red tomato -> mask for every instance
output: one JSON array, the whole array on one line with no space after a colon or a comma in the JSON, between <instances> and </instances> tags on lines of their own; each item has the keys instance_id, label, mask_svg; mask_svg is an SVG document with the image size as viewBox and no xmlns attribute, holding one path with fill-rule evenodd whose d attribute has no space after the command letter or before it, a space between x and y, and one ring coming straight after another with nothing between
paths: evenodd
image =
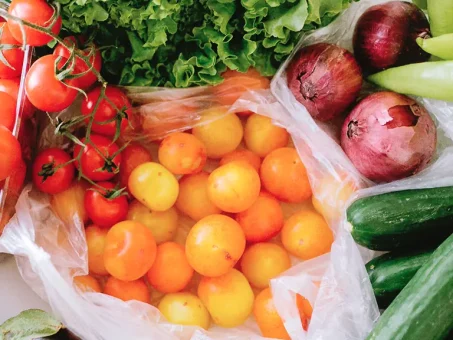
<instances>
[{"instance_id":1,"label":"red tomato","mask_svg":"<svg viewBox=\"0 0 453 340\"><path fill-rule=\"evenodd\" d=\"M16 118L16 100L8 94L3 92L0 92L0 101L1 105L0 118L0 125L4 126L11 131L13 130L15 124Z\"/></svg>"},{"instance_id":2,"label":"red tomato","mask_svg":"<svg viewBox=\"0 0 453 340\"><path fill-rule=\"evenodd\" d=\"M52 194L57 194L69 188L74 178L75 170L74 164L70 163L62 167L58 167L68 162L71 160L70 155L58 148L50 148L41 152L36 158L33 164L32 171L32 177L34 185L42 192Z\"/></svg>"},{"instance_id":3,"label":"red tomato","mask_svg":"<svg viewBox=\"0 0 453 340\"><path fill-rule=\"evenodd\" d=\"M107 100L102 99L94 115L94 119L95 123L93 124L92 129L94 132L108 136L114 136L117 128L117 121L115 120L109 123L100 125L100 123L114 119L122 112L126 112L126 118L121 118L120 129L122 132L127 126L127 115L130 115L132 107L127 97L118 87L108 86L105 91L105 95L114 106L112 106ZM97 87L88 93L88 98L82 103L81 112L84 115L89 115L92 113L101 93L101 87Z\"/></svg>"},{"instance_id":4,"label":"red tomato","mask_svg":"<svg viewBox=\"0 0 453 340\"><path fill-rule=\"evenodd\" d=\"M3 126L0 126L0 181L4 180L8 177L20 166L22 158L21 157L21 149L20 144L14 136L10 130Z\"/></svg>"},{"instance_id":5,"label":"red tomato","mask_svg":"<svg viewBox=\"0 0 453 340\"><path fill-rule=\"evenodd\" d=\"M128 210L128 204L126 196L123 195L112 199L108 197L116 186L110 182L101 182L98 184L107 190L103 190L95 186L85 192L84 204L88 215L92 222L101 227L108 228L119 222L124 220L126 218Z\"/></svg>"},{"instance_id":6,"label":"red tomato","mask_svg":"<svg viewBox=\"0 0 453 340\"><path fill-rule=\"evenodd\" d=\"M117 145L105 137L98 135L90 135L91 142L97 147L95 148L91 144L87 144L83 150L83 153L80 157L80 163L76 161L76 167L80 169L85 176L94 181L106 181L114 177L119 170L122 157L120 153L111 159L113 155L118 152L119 149ZM74 146L74 158L77 158L82 151L82 147L79 145ZM101 156L96 149L97 148L106 159ZM82 143L86 143L86 139L82 139Z\"/></svg>"},{"instance_id":7,"label":"red tomato","mask_svg":"<svg viewBox=\"0 0 453 340\"><path fill-rule=\"evenodd\" d=\"M5 64L4 62L0 61L0 78L6 78L8 79L18 77L21 75L24 57L24 51L20 48L14 48L10 49L6 49L2 50L3 55L9 65ZM12 36L6 23L0 23L0 29L1 33L0 40L0 45L16 45L20 46L21 44Z\"/></svg>"},{"instance_id":8,"label":"red tomato","mask_svg":"<svg viewBox=\"0 0 453 340\"><path fill-rule=\"evenodd\" d=\"M9 195L13 195L17 198L19 196L23 187L25 181L26 173L27 168L25 163L22 159L19 164L19 167L14 170L9 177L9 180L7 190L7 194ZM0 190L2 190L6 181L5 180L0 182Z\"/></svg>"},{"instance_id":9,"label":"red tomato","mask_svg":"<svg viewBox=\"0 0 453 340\"><path fill-rule=\"evenodd\" d=\"M20 86L20 78L16 78L12 79L0 79L0 91L8 94L12 97L17 101L19 97L20 98L22 105L23 114L25 118L30 118L33 114L35 109L28 99L24 91L21 96L19 96Z\"/></svg>"},{"instance_id":10,"label":"red tomato","mask_svg":"<svg viewBox=\"0 0 453 340\"><path fill-rule=\"evenodd\" d=\"M78 80L76 79L71 79L62 81L58 80L55 74L55 64L57 57L53 55L47 55L37 60L31 67L27 74L25 81L25 86L27 95L32 104L37 108L43 111L56 112L64 110L72 104L78 93L78 91L73 88L66 86L79 87Z\"/></svg>"},{"instance_id":11,"label":"red tomato","mask_svg":"<svg viewBox=\"0 0 453 340\"><path fill-rule=\"evenodd\" d=\"M88 48L83 51L84 56L90 57L90 61L91 65L87 65L85 61L77 57L75 67L73 74L80 74L86 72L92 66L96 71L100 72L102 65L102 59L100 51L95 49L94 53L90 55L91 51L91 48ZM94 72L89 72L78 78L77 78L80 88L84 89L88 88L96 82L97 78ZM57 56L61 56L67 59L70 57L70 52L67 48L60 44L55 48L53 55ZM71 36L64 39L65 42L70 46L79 47L76 38Z\"/></svg>"},{"instance_id":12,"label":"red tomato","mask_svg":"<svg viewBox=\"0 0 453 340\"><path fill-rule=\"evenodd\" d=\"M52 22L52 17L55 10L44 0L12 0L8 10L9 14L38 26L46 28L49 27ZM41 46L45 45L51 41L53 37L29 27L22 27L25 32L26 44L33 46ZM8 24L10 31L14 38L22 44L24 43L21 26L18 21L9 19ZM62 23L61 17L58 18L51 30L53 34L58 35L61 29Z\"/></svg>"},{"instance_id":13,"label":"red tomato","mask_svg":"<svg viewBox=\"0 0 453 340\"><path fill-rule=\"evenodd\" d=\"M123 150L121 154L122 158L122 165L119 172L119 180L121 187L126 187L129 193L128 187L128 183L130 175L135 168L140 165L144 163L152 161L152 157L149 151L142 146L138 144L130 144Z\"/></svg>"}]
</instances>

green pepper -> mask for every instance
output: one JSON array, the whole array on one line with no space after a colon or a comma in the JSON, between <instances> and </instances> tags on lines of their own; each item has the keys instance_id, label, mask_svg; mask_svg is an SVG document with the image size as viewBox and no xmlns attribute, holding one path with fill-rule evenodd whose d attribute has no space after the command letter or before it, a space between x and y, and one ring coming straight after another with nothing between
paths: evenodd
<instances>
[{"instance_id":1,"label":"green pepper","mask_svg":"<svg viewBox=\"0 0 453 340\"><path fill-rule=\"evenodd\" d=\"M416 39L417 44L426 52L432 55L440 58L444 60L453 60L453 33L445 34L437 37L424 39L420 37Z\"/></svg>"},{"instance_id":2,"label":"green pepper","mask_svg":"<svg viewBox=\"0 0 453 340\"><path fill-rule=\"evenodd\" d=\"M453 61L437 61L435 62L428 62L412 64L385 70L381 72L372 75L367 79L371 82L384 88L400 93L448 101L453 101Z\"/></svg>"},{"instance_id":3,"label":"green pepper","mask_svg":"<svg viewBox=\"0 0 453 340\"><path fill-rule=\"evenodd\" d=\"M427 8L427 0L413 0L412 2L416 5L421 9L426 10Z\"/></svg>"},{"instance_id":4,"label":"green pepper","mask_svg":"<svg viewBox=\"0 0 453 340\"><path fill-rule=\"evenodd\" d=\"M430 21L430 27L433 38L445 34L453 33L453 0L427 0L427 6L428 14Z\"/></svg>"}]
</instances>

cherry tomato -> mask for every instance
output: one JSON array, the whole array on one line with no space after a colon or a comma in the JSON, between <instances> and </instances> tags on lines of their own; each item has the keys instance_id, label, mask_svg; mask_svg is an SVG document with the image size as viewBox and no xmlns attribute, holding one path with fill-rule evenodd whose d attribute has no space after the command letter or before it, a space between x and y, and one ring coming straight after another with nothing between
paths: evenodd
<instances>
[{"instance_id":1,"label":"cherry tomato","mask_svg":"<svg viewBox=\"0 0 453 340\"><path fill-rule=\"evenodd\" d=\"M135 200L130 203L127 218L129 220L136 221L141 223L151 230L157 244L173 240L176 235L179 225L179 216L177 210L173 207L165 211L153 211L141 203Z\"/></svg>"},{"instance_id":2,"label":"cherry tomato","mask_svg":"<svg viewBox=\"0 0 453 340\"><path fill-rule=\"evenodd\" d=\"M94 115L94 123L92 127L92 130L97 133L108 136L114 136L117 128L117 122L120 121L120 131L124 131L128 124L128 120L127 119L128 115L132 114L132 107L127 97L118 87L108 86L105 90L105 95L109 100L102 99ZM88 115L92 114L101 93L101 87L97 87L89 92L87 98L82 102L81 111L82 115ZM110 123L103 124L108 121L112 121Z\"/></svg>"},{"instance_id":3,"label":"cherry tomato","mask_svg":"<svg viewBox=\"0 0 453 340\"><path fill-rule=\"evenodd\" d=\"M0 126L0 181L4 180L8 177L19 167L22 160L21 155L21 149L20 144L11 132L10 130L3 126Z\"/></svg>"},{"instance_id":4,"label":"cherry tomato","mask_svg":"<svg viewBox=\"0 0 453 340\"><path fill-rule=\"evenodd\" d=\"M133 221L123 221L113 226L109 231L106 238L106 242L104 250L104 263L107 270L112 276L120 280L127 281L137 280L147 273L155 261L156 253L156 243L151 231L141 223Z\"/></svg>"},{"instance_id":5,"label":"cherry tomato","mask_svg":"<svg viewBox=\"0 0 453 340\"><path fill-rule=\"evenodd\" d=\"M203 168L206 162L207 157L206 152L206 148L203 143L192 134L180 132L176 132L171 134L165 138L159 146L158 155L160 163L173 173L182 175L185 174L192 174L200 172Z\"/></svg>"},{"instance_id":6,"label":"cherry tomato","mask_svg":"<svg viewBox=\"0 0 453 340\"><path fill-rule=\"evenodd\" d=\"M258 172L259 172L261 165L261 160L259 156L251 151L246 149L243 149L239 150L235 150L227 154L223 157L222 158L219 163L220 166L235 161L242 161L247 163L253 167Z\"/></svg>"},{"instance_id":7,"label":"cherry tomato","mask_svg":"<svg viewBox=\"0 0 453 340\"><path fill-rule=\"evenodd\" d=\"M76 167L80 169L85 176L94 181L105 181L113 178L118 171L122 159L121 152L114 156L119 150L118 146L107 138L99 135L90 135L91 142L95 145L87 144L83 150L81 146L77 144L74 148L74 158L77 158L82 151L83 153L80 157L80 161L75 162ZM106 159L105 159L96 151L99 150ZM86 139L82 139L82 143L86 143Z\"/></svg>"},{"instance_id":8,"label":"cherry tomato","mask_svg":"<svg viewBox=\"0 0 453 340\"><path fill-rule=\"evenodd\" d=\"M198 326L208 330L211 318L209 312L198 297L190 293L184 292L174 293L165 295L160 302L158 306L159 310L169 322L180 325Z\"/></svg>"},{"instance_id":9,"label":"cherry tomato","mask_svg":"<svg viewBox=\"0 0 453 340\"><path fill-rule=\"evenodd\" d=\"M0 114L0 125L4 126L11 131L15 128L14 127L16 119L16 100L8 94L3 92L0 92L1 113Z\"/></svg>"},{"instance_id":10,"label":"cherry tomato","mask_svg":"<svg viewBox=\"0 0 453 340\"><path fill-rule=\"evenodd\" d=\"M241 226L244 232L247 241L252 243L267 241L276 236L281 230L284 224L284 218L283 211L278 200L266 192L262 191L257 199L250 208L236 215L236 220Z\"/></svg>"},{"instance_id":11,"label":"cherry tomato","mask_svg":"<svg viewBox=\"0 0 453 340\"><path fill-rule=\"evenodd\" d=\"M144 163L152 161L152 157L149 151L141 145L132 143L125 148L121 153L122 159L122 164L119 173L119 180L121 187L125 187L129 190L128 186L128 182L130 175L135 168Z\"/></svg>"},{"instance_id":12,"label":"cherry tomato","mask_svg":"<svg viewBox=\"0 0 453 340\"><path fill-rule=\"evenodd\" d=\"M89 65L82 59L76 56L76 60L73 74L80 74L88 71L91 67L98 72L100 72L102 65L102 59L101 54L99 50L97 50L95 46L91 46L91 47L84 50L83 53L86 57L89 57L90 64ZM88 88L96 82L97 77L93 71L88 73L87 73L82 76L77 78L80 88L84 89ZM53 54L56 56L61 56L67 59L70 57L70 52L67 48L60 44L55 48ZM72 36L64 38L65 43L70 46L79 47L76 38Z\"/></svg>"},{"instance_id":13,"label":"cherry tomato","mask_svg":"<svg viewBox=\"0 0 453 340\"><path fill-rule=\"evenodd\" d=\"M58 148L51 148L43 151L37 156L33 164L32 173L33 184L41 191L45 193L54 194L61 192L69 188L74 178L75 170L73 163L69 163L71 159L70 155ZM67 166L59 167L67 162Z\"/></svg>"},{"instance_id":14,"label":"cherry tomato","mask_svg":"<svg viewBox=\"0 0 453 340\"><path fill-rule=\"evenodd\" d=\"M244 252L246 243L244 234L238 223L228 216L220 215L211 215L200 220L193 226L188 235L186 241L186 253L187 259L191 266L199 273L204 276L214 277L222 275L230 271L241 257Z\"/></svg>"},{"instance_id":15,"label":"cherry tomato","mask_svg":"<svg viewBox=\"0 0 453 340\"><path fill-rule=\"evenodd\" d=\"M248 248L244 253L241 259L241 270L251 285L259 289L263 289L269 286L270 280L278 276L291 267L290 257L283 247L272 243L256 243Z\"/></svg>"},{"instance_id":16,"label":"cherry tomato","mask_svg":"<svg viewBox=\"0 0 453 340\"><path fill-rule=\"evenodd\" d=\"M164 293L175 293L184 289L188 285L194 274L194 270L190 265L186 257L184 246L181 245L174 242L165 242L157 247L157 251L156 258L151 268L146 275L149 283L158 291Z\"/></svg>"},{"instance_id":17,"label":"cherry tomato","mask_svg":"<svg viewBox=\"0 0 453 340\"><path fill-rule=\"evenodd\" d=\"M108 295L113 296L120 299L124 301L129 301L134 300L143 302L150 303L150 293L143 279L140 279L132 281L124 281L117 279L114 277L110 277L107 281L104 288L104 293Z\"/></svg>"},{"instance_id":18,"label":"cherry tomato","mask_svg":"<svg viewBox=\"0 0 453 340\"><path fill-rule=\"evenodd\" d=\"M88 216L85 209L84 204L84 199L85 191L89 188L89 184L83 180L75 180L68 189L56 194L52 195L51 200L51 205L52 209L55 213L64 223L69 224L74 223L75 218L79 219L80 222L84 223L88 222Z\"/></svg>"},{"instance_id":19,"label":"cherry tomato","mask_svg":"<svg viewBox=\"0 0 453 340\"><path fill-rule=\"evenodd\" d=\"M196 125L192 130L193 135L197 137L206 147L208 157L214 159L219 159L236 149L242 141L243 135L243 127L240 119L234 114L228 114L225 109L219 108L214 108L204 112L201 120L201 124Z\"/></svg>"},{"instance_id":20,"label":"cherry tomato","mask_svg":"<svg viewBox=\"0 0 453 340\"><path fill-rule=\"evenodd\" d=\"M238 71L228 70L221 75L225 80L220 84L211 88L212 91L221 105L230 106L246 92L248 91L265 89L269 88L270 80L262 76L257 70L250 68L247 72L243 73Z\"/></svg>"},{"instance_id":21,"label":"cherry tomato","mask_svg":"<svg viewBox=\"0 0 453 340\"><path fill-rule=\"evenodd\" d=\"M108 275L104 262L104 253L106 238L108 230L95 225L91 225L85 228L85 233L87 246L88 260L88 266L90 273L98 275Z\"/></svg>"},{"instance_id":22,"label":"cherry tomato","mask_svg":"<svg viewBox=\"0 0 453 340\"><path fill-rule=\"evenodd\" d=\"M110 227L126 218L128 210L128 204L126 196L122 195L115 198L111 198L109 197L112 193L115 186L112 182L99 182L98 185L106 189L103 190L94 185L90 190L86 191L84 200L85 208L91 221L101 227L109 228Z\"/></svg>"},{"instance_id":23,"label":"cherry tomato","mask_svg":"<svg viewBox=\"0 0 453 340\"><path fill-rule=\"evenodd\" d=\"M165 211L171 208L176 202L179 192L179 184L174 175L159 163L152 162L148 162L142 164L133 170L129 178L129 187L133 196L152 211Z\"/></svg>"},{"instance_id":24,"label":"cherry tomato","mask_svg":"<svg viewBox=\"0 0 453 340\"><path fill-rule=\"evenodd\" d=\"M35 109L31 103L26 95L24 90L19 97L20 87L20 78L15 78L13 79L0 79L0 91L8 94L13 97L15 101L21 100L21 107L24 117L27 118L31 117L33 114Z\"/></svg>"},{"instance_id":25,"label":"cherry tomato","mask_svg":"<svg viewBox=\"0 0 453 340\"><path fill-rule=\"evenodd\" d=\"M209 173L203 171L193 175L187 175L182 177L179 182L179 194L176 203L176 207L187 216L196 221L213 214L220 214L221 210L211 201L208 195L208 183Z\"/></svg>"},{"instance_id":26,"label":"cherry tomato","mask_svg":"<svg viewBox=\"0 0 453 340\"><path fill-rule=\"evenodd\" d=\"M23 20L45 28L50 27L55 10L44 0L12 0L8 10L9 14ZM22 28L25 32L26 44L33 46L41 46L45 45L51 41L53 37L29 27L22 27L18 21L9 19L8 24L10 30L15 39L22 44L24 43L22 32ZM62 23L61 17L58 17L51 30L53 34L58 35L61 29Z\"/></svg>"},{"instance_id":27,"label":"cherry tomato","mask_svg":"<svg viewBox=\"0 0 453 340\"><path fill-rule=\"evenodd\" d=\"M89 275L83 275L85 276L80 276L74 277L74 283L78 289L79 289L83 292L101 292L101 287L98 281L93 277Z\"/></svg>"},{"instance_id":28,"label":"cherry tomato","mask_svg":"<svg viewBox=\"0 0 453 340\"><path fill-rule=\"evenodd\" d=\"M235 161L219 167L210 174L208 181L208 194L211 201L222 210L227 212L236 213L243 211L251 207L258 197L261 185L259 176L256 170L248 164L241 161Z\"/></svg>"},{"instance_id":29,"label":"cherry tomato","mask_svg":"<svg viewBox=\"0 0 453 340\"><path fill-rule=\"evenodd\" d=\"M0 45L16 45L20 48L12 48L2 50L3 57L5 58L9 65L6 64L2 61L0 61L0 78L13 78L18 77L21 75L24 57L24 51L20 47L21 45L11 34L8 27L7 23L0 23L0 30L1 34L0 39Z\"/></svg>"},{"instance_id":30,"label":"cherry tomato","mask_svg":"<svg viewBox=\"0 0 453 340\"><path fill-rule=\"evenodd\" d=\"M323 217L316 212L308 210L303 210L294 214L286 220L285 224L281 232L281 237L282 243L286 250L293 255L298 257L304 260L308 260L330 252L334 237L332 231Z\"/></svg>"},{"instance_id":31,"label":"cherry tomato","mask_svg":"<svg viewBox=\"0 0 453 340\"><path fill-rule=\"evenodd\" d=\"M287 146L289 139L289 133L283 128L274 125L270 118L257 114L252 114L247 120L244 130L244 140L247 148L261 157L264 157L274 150L280 148Z\"/></svg>"},{"instance_id":32,"label":"cherry tomato","mask_svg":"<svg viewBox=\"0 0 453 340\"><path fill-rule=\"evenodd\" d=\"M220 326L227 328L236 327L244 323L251 313L253 309L254 295L251 287L244 275L234 268L223 275L218 277L203 277L200 282L198 288L198 296L209 311L215 323ZM228 309L227 305L233 307Z\"/></svg>"},{"instance_id":33,"label":"cherry tomato","mask_svg":"<svg viewBox=\"0 0 453 340\"><path fill-rule=\"evenodd\" d=\"M35 107L43 111L54 112L62 111L72 104L78 93L76 89L68 87L79 87L78 79L70 79L62 81L58 80L55 74L55 63L58 57L51 55L46 55L35 61L28 71L25 81L25 87L28 98Z\"/></svg>"},{"instance_id":34,"label":"cherry tomato","mask_svg":"<svg viewBox=\"0 0 453 340\"><path fill-rule=\"evenodd\" d=\"M280 200L289 203L300 203L312 197L312 192L306 169L295 148L284 147L275 150L268 154L263 161L260 171L261 179L264 188Z\"/></svg>"}]
</instances>

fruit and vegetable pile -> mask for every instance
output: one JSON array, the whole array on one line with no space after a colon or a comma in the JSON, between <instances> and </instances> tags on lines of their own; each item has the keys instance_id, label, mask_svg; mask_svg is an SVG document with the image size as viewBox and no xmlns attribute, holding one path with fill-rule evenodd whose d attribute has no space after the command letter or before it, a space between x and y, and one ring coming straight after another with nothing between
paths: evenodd
<instances>
[{"instance_id":1,"label":"fruit and vegetable pile","mask_svg":"<svg viewBox=\"0 0 453 340\"><path fill-rule=\"evenodd\" d=\"M429 175L441 158L450 153L451 135L438 126L448 125L424 98L435 99L446 117L450 113L447 101L452 101L453 24L443 14L453 12L453 1L416 3L397 1L370 3L354 25L349 48L327 38L295 48L302 33L328 24L349 5L349 1L221 1L78 1L12 0L1 24L0 79L0 178L13 205L28 178L34 187L23 190L22 202L31 189L40 209L48 205L47 220L63 222L64 229L46 225L47 230L56 230L53 247L76 251L85 262L85 276L72 269L69 286L76 293L155 306L168 323L205 329L246 327L251 316L263 337L286 339L296 336L290 324L299 323L303 339L310 337L310 321L316 318L316 293L334 286L324 275L300 276L310 285L309 294L293 293L285 307L297 316L289 320L281 317L281 304L273 299L278 278L307 263L319 269L339 239L345 226L357 244L373 251L386 251L357 270L367 272L379 308L386 309L373 330L367 329L368 339L443 339L453 327L452 265L453 229L453 182L437 184ZM283 99L268 79L288 55L273 84L284 78L284 90L292 102ZM184 89L122 87L117 84L180 87L211 85ZM4 233L11 234L25 219L14 216ZM280 112L270 114L259 108L267 103ZM342 155L319 162L324 151ZM24 45L35 48L33 60L28 60ZM306 138L318 133L321 146ZM42 238L31 242L50 242L41 226ZM30 131L41 132L36 145ZM13 212L1 216L5 225ZM338 158L348 163L338 168ZM335 295L345 294L338 285Z\"/></svg>"}]
</instances>

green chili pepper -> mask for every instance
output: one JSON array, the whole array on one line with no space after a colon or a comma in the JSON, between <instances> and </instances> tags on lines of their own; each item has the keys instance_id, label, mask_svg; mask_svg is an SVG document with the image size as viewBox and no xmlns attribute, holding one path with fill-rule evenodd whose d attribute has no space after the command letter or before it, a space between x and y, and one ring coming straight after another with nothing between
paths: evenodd
<instances>
[{"instance_id":1,"label":"green chili pepper","mask_svg":"<svg viewBox=\"0 0 453 340\"><path fill-rule=\"evenodd\" d=\"M417 5L420 9L425 10L427 9L427 0L413 0L412 2Z\"/></svg>"},{"instance_id":2,"label":"green chili pepper","mask_svg":"<svg viewBox=\"0 0 453 340\"><path fill-rule=\"evenodd\" d=\"M453 33L453 0L427 0L427 4L428 14L430 21L430 27L433 38L439 36L446 34Z\"/></svg>"},{"instance_id":3,"label":"green chili pepper","mask_svg":"<svg viewBox=\"0 0 453 340\"><path fill-rule=\"evenodd\" d=\"M447 101L453 101L453 61L438 61L434 62L427 62L407 65L399 67L388 69L370 76L368 80L373 83L390 90L404 94L413 95Z\"/></svg>"},{"instance_id":4,"label":"green chili pepper","mask_svg":"<svg viewBox=\"0 0 453 340\"><path fill-rule=\"evenodd\" d=\"M453 33L445 34L437 37L424 39L420 37L416 41L419 46L426 52L432 55L440 58L444 60L453 60Z\"/></svg>"}]
</instances>

